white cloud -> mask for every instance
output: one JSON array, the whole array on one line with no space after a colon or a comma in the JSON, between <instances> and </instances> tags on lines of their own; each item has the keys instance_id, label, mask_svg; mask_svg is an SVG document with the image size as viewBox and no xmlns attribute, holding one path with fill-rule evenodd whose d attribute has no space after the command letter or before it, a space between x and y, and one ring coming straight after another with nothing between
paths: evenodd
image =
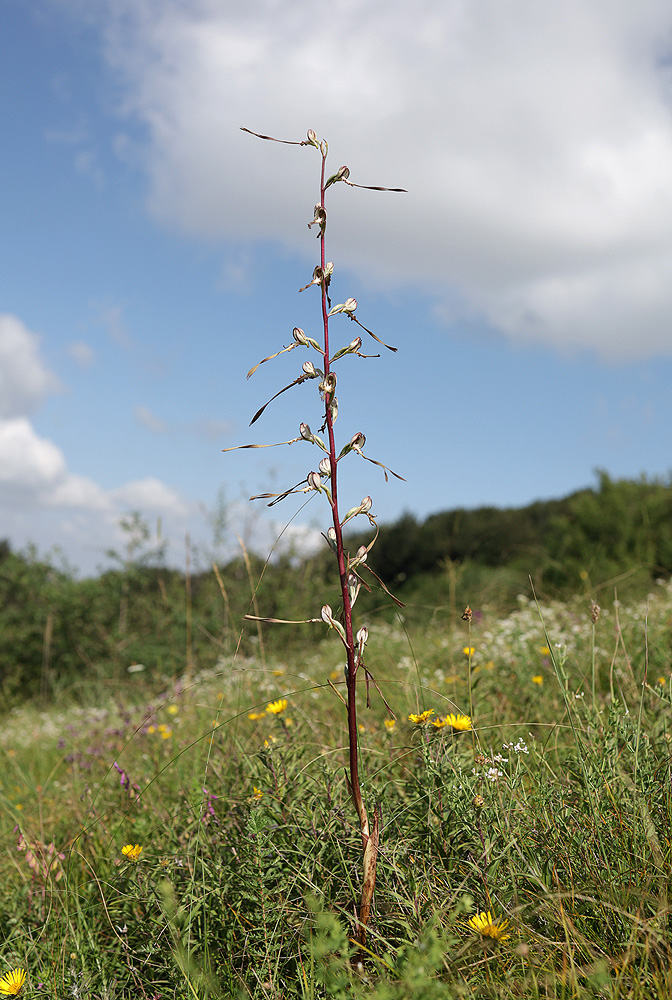
<instances>
[{"instance_id":1,"label":"white cloud","mask_svg":"<svg viewBox=\"0 0 672 1000\"><path fill-rule=\"evenodd\" d=\"M92 348L88 343L81 341L76 341L67 344L67 351L69 355L80 367L85 368L90 367L93 362L95 356Z\"/></svg>"},{"instance_id":2,"label":"white cloud","mask_svg":"<svg viewBox=\"0 0 672 1000\"><path fill-rule=\"evenodd\" d=\"M148 429L156 433L160 433L165 432L166 428L165 421L158 417L148 408L142 405L137 405L134 409L134 415L138 422Z\"/></svg>"},{"instance_id":3,"label":"white cloud","mask_svg":"<svg viewBox=\"0 0 672 1000\"><path fill-rule=\"evenodd\" d=\"M331 254L383 283L413 282L429 287L445 309L483 317L515 340L594 348L609 358L672 352L670 259L672 255L672 10L666 0L572 0L554 5L531 0L416 0L338 0L317 9L312 0L263 0L251 5L219 0L113 0L104 24L108 59L125 83L124 111L140 120L149 135L144 161L151 180L150 208L162 220L196 234L248 241L271 237L309 254L305 228L317 164L315 151L262 143L238 131L238 125L298 140L310 126L329 139L336 166L347 161L355 181L407 186L408 196L334 190Z\"/></svg>"},{"instance_id":4,"label":"white cloud","mask_svg":"<svg viewBox=\"0 0 672 1000\"><path fill-rule=\"evenodd\" d=\"M46 367L40 356L39 338L33 333L17 318L3 313L0 317L0 417L5 419L32 414L40 405L48 393L58 391L60 387L58 380Z\"/></svg>"},{"instance_id":5,"label":"white cloud","mask_svg":"<svg viewBox=\"0 0 672 1000\"><path fill-rule=\"evenodd\" d=\"M65 462L62 452L51 442L41 438L36 434L26 418L17 418L10 420L0 420L0 485L4 494L10 492L20 495L28 491L40 493L58 484L65 477Z\"/></svg>"},{"instance_id":6,"label":"white cloud","mask_svg":"<svg viewBox=\"0 0 672 1000\"><path fill-rule=\"evenodd\" d=\"M187 516L189 512L189 506L181 495L156 478L148 478L128 483L111 491L110 496L117 506L130 510L137 510L143 513L149 512L153 514L167 514L182 518Z\"/></svg>"}]
</instances>

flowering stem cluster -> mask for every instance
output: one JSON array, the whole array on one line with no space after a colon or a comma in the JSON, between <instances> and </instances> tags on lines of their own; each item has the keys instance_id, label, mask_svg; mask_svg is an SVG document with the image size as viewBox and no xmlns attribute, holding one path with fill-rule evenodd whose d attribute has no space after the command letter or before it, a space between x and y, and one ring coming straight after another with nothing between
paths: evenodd
<instances>
[{"instance_id":1,"label":"flowering stem cluster","mask_svg":"<svg viewBox=\"0 0 672 1000\"><path fill-rule=\"evenodd\" d=\"M263 494L259 497L270 500L269 506L294 493L316 492L324 495L330 507L331 525L324 536L336 556L340 586L341 608L336 617L329 605L322 606L320 619L337 633L345 649L349 749L348 788L359 819L363 853L363 877L357 936L361 945L365 942L375 883L379 836L380 810L375 809L371 821L362 796L358 763L358 734L356 696L358 671L363 670L368 684L373 678L364 663L364 651L368 638L368 629L364 625L355 633L353 622L353 608L363 582L361 574L366 568L389 595L389 592L365 563L379 531L371 510L373 501L368 496L342 516L339 508L338 465L345 457L353 453L382 468L386 481L389 473L400 478L383 464L364 454L365 436L359 431L338 451L334 427L338 414L336 362L345 356L372 357L362 353L362 337L358 335L346 346L332 354L330 342L330 318L342 314L387 349L394 351L361 323L356 314L358 304L354 297L332 306L330 285L335 265L327 260L326 247L327 210L326 193L334 184L343 183L351 187L370 187L351 182L349 167L343 166L332 176L326 177L328 144L309 129L305 140L288 144L314 147L321 155L320 194L309 228L316 227L320 245L319 263L314 269L312 279L300 291L316 286L320 289L323 342L319 343L299 328L293 329L293 343L258 364L299 347L315 350L320 356L320 368L307 360L302 367L302 374L272 397L308 380L319 379L318 387L324 406L324 419L317 435L306 422L300 425L299 436L282 444L305 441L318 448L322 454L317 470L311 471L303 482L279 494ZM346 550L343 538L344 525L358 515L365 515L376 532L369 545L361 545L354 557ZM257 411L251 422L258 420L272 399ZM250 133L262 139L285 142L255 133ZM372 186L372 190L403 191ZM248 374L249 378L260 365L255 365ZM245 616L258 621L257 616Z\"/></svg>"}]
</instances>

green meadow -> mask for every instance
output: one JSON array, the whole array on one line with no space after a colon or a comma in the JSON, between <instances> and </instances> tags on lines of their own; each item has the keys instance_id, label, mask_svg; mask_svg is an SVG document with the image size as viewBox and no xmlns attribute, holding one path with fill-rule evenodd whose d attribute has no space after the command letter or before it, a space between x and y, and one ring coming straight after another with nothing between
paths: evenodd
<instances>
[{"instance_id":1,"label":"green meadow","mask_svg":"<svg viewBox=\"0 0 672 1000\"><path fill-rule=\"evenodd\" d=\"M373 912L365 949L356 943L355 925L361 875L361 836L345 780L348 742L342 645L322 624L242 626L243 613L311 618L335 589L320 559L264 565L251 556L190 578L142 559L138 549L117 571L79 582L65 569L8 549L2 553L3 718L0 733L0 975L23 968L27 979L0 979L3 995L88 998L459 998L667 998L672 995L670 952L672 586L653 571L596 589L586 573L574 576L578 596L533 587L520 571L451 560L401 586L405 608L394 608L380 591L366 596L360 616L370 627L365 674L359 687L360 773L366 801L381 807L382 829Z\"/></svg>"}]
</instances>

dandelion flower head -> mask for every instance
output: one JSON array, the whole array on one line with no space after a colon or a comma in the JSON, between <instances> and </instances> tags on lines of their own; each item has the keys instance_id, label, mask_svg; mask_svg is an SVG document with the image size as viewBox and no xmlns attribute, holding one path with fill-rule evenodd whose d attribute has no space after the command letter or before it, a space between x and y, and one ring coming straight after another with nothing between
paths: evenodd
<instances>
[{"instance_id":1,"label":"dandelion flower head","mask_svg":"<svg viewBox=\"0 0 672 1000\"><path fill-rule=\"evenodd\" d=\"M473 656L475 652L475 647L471 646L467 646L463 648L463 654L469 657Z\"/></svg>"},{"instance_id":2,"label":"dandelion flower head","mask_svg":"<svg viewBox=\"0 0 672 1000\"><path fill-rule=\"evenodd\" d=\"M456 715L452 713L446 716L446 724L451 726L454 730L461 731L468 731L472 729L472 721L469 716L462 714Z\"/></svg>"},{"instance_id":3,"label":"dandelion flower head","mask_svg":"<svg viewBox=\"0 0 672 1000\"><path fill-rule=\"evenodd\" d=\"M25 981L26 977L25 969L21 968L15 968L0 978L0 994L4 996L16 996L20 991Z\"/></svg>"},{"instance_id":4,"label":"dandelion flower head","mask_svg":"<svg viewBox=\"0 0 672 1000\"><path fill-rule=\"evenodd\" d=\"M434 709L428 709L419 714L411 713L408 717L409 721L417 725L424 724L434 712Z\"/></svg>"},{"instance_id":5,"label":"dandelion flower head","mask_svg":"<svg viewBox=\"0 0 672 1000\"><path fill-rule=\"evenodd\" d=\"M286 710L288 703L287 699L281 698L267 704L266 710L267 712L274 715L279 715Z\"/></svg>"},{"instance_id":6,"label":"dandelion flower head","mask_svg":"<svg viewBox=\"0 0 672 1000\"><path fill-rule=\"evenodd\" d=\"M122 853L128 860L135 861L139 860L141 854L144 848L138 844L128 844L122 847Z\"/></svg>"},{"instance_id":7,"label":"dandelion flower head","mask_svg":"<svg viewBox=\"0 0 672 1000\"><path fill-rule=\"evenodd\" d=\"M504 933L509 921L507 920L494 920L490 911L476 914L469 919L468 925L483 937L489 937L500 942L504 942L510 938L510 934Z\"/></svg>"},{"instance_id":8,"label":"dandelion flower head","mask_svg":"<svg viewBox=\"0 0 672 1000\"><path fill-rule=\"evenodd\" d=\"M386 729L390 732L395 729L396 725L396 720L388 718L384 720L384 725Z\"/></svg>"}]
</instances>

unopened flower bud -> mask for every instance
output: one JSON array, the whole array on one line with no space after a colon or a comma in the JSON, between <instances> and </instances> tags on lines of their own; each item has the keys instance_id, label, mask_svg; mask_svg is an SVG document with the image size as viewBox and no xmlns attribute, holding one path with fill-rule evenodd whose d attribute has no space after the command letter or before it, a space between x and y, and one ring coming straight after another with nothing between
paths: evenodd
<instances>
[{"instance_id":1,"label":"unopened flower bud","mask_svg":"<svg viewBox=\"0 0 672 1000\"><path fill-rule=\"evenodd\" d=\"M351 439L350 444L352 449L360 453L365 444L366 440L365 435L361 432L357 432Z\"/></svg>"},{"instance_id":2,"label":"unopened flower bud","mask_svg":"<svg viewBox=\"0 0 672 1000\"><path fill-rule=\"evenodd\" d=\"M357 352L361 349L362 345L362 338L358 336L348 345L348 352Z\"/></svg>"},{"instance_id":3,"label":"unopened flower bud","mask_svg":"<svg viewBox=\"0 0 672 1000\"><path fill-rule=\"evenodd\" d=\"M320 492L322 488L321 483L321 479L318 473L313 471L309 473L307 479L308 488Z\"/></svg>"},{"instance_id":4,"label":"unopened flower bud","mask_svg":"<svg viewBox=\"0 0 672 1000\"><path fill-rule=\"evenodd\" d=\"M321 610L321 615L322 619L325 623L330 624L333 620L333 615L331 607L328 605L324 605Z\"/></svg>"},{"instance_id":5,"label":"unopened flower bud","mask_svg":"<svg viewBox=\"0 0 672 1000\"><path fill-rule=\"evenodd\" d=\"M356 311L358 304L356 298L351 297L346 300L343 307L343 311L347 313L353 313Z\"/></svg>"},{"instance_id":6,"label":"unopened flower bud","mask_svg":"<svg viewBox=\"0 0 672 1000\"><path fill-rule=\"evenodd\" d=\"M354 606L358 596L361 584L356 574L350 573L348 576L347 585L351 606Z\"/></svg>"},{"instance_id":7,"label":"unopened flower bud","mask_svg":"<svg viewBox=\"0 0 672 1000\"><path fill-rule=\"evenodd\" d=\"M330 527L327 531L327 541L335 552L337 548L337 538L336 531L334 527Z\"/></svg>"},{"instance_id":8,"label":"unopened flower bud","mask_svg":"<svg viewBox=\"0 0 672 1000\"><path fill-rule=\"evenodd\" d=\"M356 635L356 639L358 644L362 646L366 644L368 640L368 629L366 626L362 626L358 631Z\"/></svg>"},{"instance_id":9,"label":"unopened flower bud","mask_svg":"<svg viewBox=\"0 0 672 1000\"><path fill-rule=\"evenodd\" d=\"M308 346L308 339L305 334L301 328L295 327L293 330L293 335L295 342L303 346Z\"/></svg>"},{"instance_id":10,"label":"unopened flower bud","mask_svg":"<svg viewBox=\"0 0 672 1000\"><path fill-rule=\"evenodd\" d=\"M320 374L311 361L306 361L302 366L303 372L310 378L315 378L320 376Z\"/></svg>"},{"instance_id":11,"label":"unopened flower bud","mask_svg":"<svg viewBox=\"0 0 672 1000\"><path fill-rule=\"evenodd\" d=\"M308 129L307 134L307 138L310 143L314 143L316 140L316 134L314 130L312 129Z\"/></svg>"},{"instance_id":12,"label":"unopened flower bud","mask_svg":"<svg viewBox=\"0 0 672 1000\"><path fill-rule=\"evenodd\" d=\"M366 513L371 510L372 504L372 499L369 495L362 500L360 505L360 509L362 513Z\"/></svg>"},{"instance_id":13,"label":"unopened flower bud","mask_svg":"<svg viewBox=\"0 0 672 1000\"><path fill-rule=\"evenodd\" d=\"M328 277L332 275L334 271L334 263L330 261L326 263L324 270L324 275Z\"/></svg>"},{"instance_id":14,"label":"unopened flower bud","mask_svg":"<svg viewBox=\"0 0 672 1000\"><path fill-rule=\"evenodd\" d=\"M348 167L344 165L345 166L341 166L337 172L337 178L340 180L347 180L350 175L350 171Z\"/></svg>"},{"instance_id":15,"label":"unopened flower bud","mask_svg":"<svg viewBox=\"0 0 672 1000\"><path fill-rule=\"evenodd\" d=\"M299 429L301 438L312 443L313 437L310 427L307 423L301 423Z\"/></svg>"},{"instance_id":16,"label":"unopened flower bud","mask_svg":"<svg viewBox=\"0 0 672 1000\"><path fill-rule=\"evenodd\" d=\"M319 464L319 471L322 476L327 477L331 475L331 464L329 456L327 456L321 460Z\"/></svg>"},{"instance_id":17,"label":"unopened flower bud","mask_svg":"<svg viewBox=\"0 0 672 1000\"><path fill-rule=\"evenodd\" d=\"M366 561L368 557L368 553L366 545L359 546L359 548L356 555L357 561L360 564Z\"/></svg>"}]
</instances>

